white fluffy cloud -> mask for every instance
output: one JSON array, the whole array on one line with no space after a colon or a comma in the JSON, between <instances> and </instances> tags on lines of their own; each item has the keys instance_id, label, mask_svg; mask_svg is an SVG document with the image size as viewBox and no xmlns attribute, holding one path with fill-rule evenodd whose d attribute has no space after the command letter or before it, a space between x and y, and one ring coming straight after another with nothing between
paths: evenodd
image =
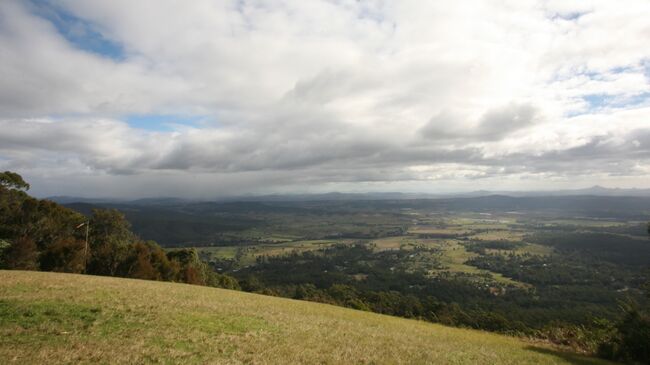
<instances>
[{"instance_id":1,"label":"white fluffy cloud","mask_svg":"<svg viewBox=\"0 0 650 365\"><path fill-rule=\"evenodd\" d=\"M0 3L0 167L21 172L33 181L38 194L179 195L211 196L249 192L325 190L444 190L500 186L519 189L592 184L639 185L648 179L650 159L650 24L646 19L650 6L646 0L606 1L381 1L170 1L7 0ZM144 129L133 117L167 116Z\"/></svg>"}]
</instances>

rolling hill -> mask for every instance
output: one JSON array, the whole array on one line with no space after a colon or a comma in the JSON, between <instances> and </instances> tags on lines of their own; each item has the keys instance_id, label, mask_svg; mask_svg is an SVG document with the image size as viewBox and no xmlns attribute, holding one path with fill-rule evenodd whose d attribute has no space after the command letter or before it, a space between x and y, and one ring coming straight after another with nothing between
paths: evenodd
<instances>
[{"instance_id":1,"label":"rolling hill","mask_svg":"<svg viewBox=\"0 0 650 365\"><path fill-rule=\"evenodd\" d=\"M0 271L0 364L45 363L159 363L274 364L278 363L331 364L427 363L450 364L604 364L608 362L563 352L543 345L509 337L477 331L460 329L320 304L219 289L172 283L54 273L14 271Z\"/></svg>"}]
</instances>

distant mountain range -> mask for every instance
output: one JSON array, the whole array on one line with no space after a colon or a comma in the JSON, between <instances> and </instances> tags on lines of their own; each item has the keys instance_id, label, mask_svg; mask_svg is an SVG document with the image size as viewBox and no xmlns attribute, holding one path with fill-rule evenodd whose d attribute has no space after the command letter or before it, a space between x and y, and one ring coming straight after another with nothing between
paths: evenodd
<instances>
[{"instance_id":1,"label":"distant mountain range","mask_svg":"<svg viewBox=\"0 0 650 365\"><path fill-rule=\"evenodd\" d=\"M595 196L629 196L650 197L650 189L643 189L633 188L629 189L619 188L608 188L596 185L588 188L547 191L478 191L462 194L451 194L452 196L461 197L473 197L493 195L505 195L515 197L540 196L582 196L586 195Z\"/></svg>"},{"instance_id":2,"label":"distant mountain range","mask_svg":"<svg viewBox=\"0 0 650 365\"><path fill-rule=\"evenodd\" d=\"M138 199L134 200L102 198L88 198L68 196L54 196L46 198L61 204L80 203L98 204L111 203L126 203L145 206L179 204L203 201L232 202L251 202L255 201L264 202L299 201L341 201L364 200L395 200L418 199L434 199L479 197L497 195L516 197L567 196L601 196L622 197L626 196L637 197L650 197L650 189L643 189L633 188L629 189L617 188L606 188L598 185L587 188L566 190L544 191L490 191L484 190L462 193L412 193L390 192L352 193L333 192L320 194L287 194L251 195L199 200L168 197Z\"/></svg>"}]
</instances>

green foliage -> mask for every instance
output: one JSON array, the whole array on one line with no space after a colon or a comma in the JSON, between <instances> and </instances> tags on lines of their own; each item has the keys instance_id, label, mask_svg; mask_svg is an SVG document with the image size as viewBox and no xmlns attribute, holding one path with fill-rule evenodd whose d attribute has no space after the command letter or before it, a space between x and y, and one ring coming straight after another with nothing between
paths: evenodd
<instances>
[{"instance_id":1,"label":"green foliage","mask_svg":"<svg viewBox=\"0 0 650 365\"><path fill-rule=\"evenodd\" d=\"M19 174L8 171L0 172L0 188L9 189L25 190L29 190L30 185L24 181L22 177Z\"/></svg>"},{"instance_id":2,"label":"green foliage","mask_svg":"<svg viewBox=\"0 0 650 365\"><path fill-rule=\"evenodd\" d=\"M635 238L613 234L588 232L590 233L576 232L570 233L551 233L530 235L527 239L530 242L551 246L560 251L566 254L578 254L584 256L589 256L599 260L619 265L642 267L646 267L650 266L650 245L647 240L640 240Z\"/></svg>"},{"instance_id":3,"label":"green foliage","mask_svg":"<svg viewBox=\"0 0 650 365\"><path fill-rule=\"evenodd\" d=\"M89 224L90 231L89 236L89 241L90 249L92 253L88 265L88 272L100 275L116 276L126 276L128 269L124 265L130 253L131 247L136 240L134 235L130 232L130 224L122 213L114 209L107 210L99 209L94 209Z\"/></svg>"},{"instance_id":4,"label":"green foliage","mask_svg":"<svg viewBox=\"0 0 650 365\"><path fill-rule=\"evenodd\" d=\"M123 213L115 209L93 209L91 218L89 222L90 226L90 241L91 245L100 245L110 241L119 242L126 242L134 240L135 237L130 230L131 226Z\"/></svg>"},{"instance_id":5,"label":"green foliage","mask_svg":"<svg viewBox=\"0 0 650 365\"><path fill-rule=\"evenodd\" d=\"M625 316L621 322L617 325L615 334L609 339L601 343L598 349L598 353L601 357L629 362L650 363L650 315L636 308L632 309L628 309Z\"/></svg>"},{"instance_id":6,"label":"green foliage","mask_svg":"<svg viewBox=\"0 0 650 365\"><path fill-rule=\"evenodd\" d=\"M633 360L646 363L650 363L650 315L636 311L630 311L618 327L619 333L619 344L618 357L628 360Z\"/></svg>"},{"instance_id":7,"label":"green foliage","mask_svg":"<svg viewBox=\"0 0 650 365\"><path fill-rule=\"evenodd\" d=\"M0 239L0 268L5 267L6 267L5 260L6 252L9 247L10 249L11 244L8 240Z\"/></svg>"},{"instance_id":8,"label":"green foliage","mask_svg":"<svg viewBox=\"0 0 650 365\"><path fill-rule=\"evenodd\" d=\"M638 362L650 364L650 304L644 308L640 307L638 303L634 301L630 301L624 304L625 316L618 324L616 334L610 339L601 343L598 353L602 357L630 362ZM650 296L650 280L642 286L649 298ZM649 235L650 233L650 222L649 224Z\"/></svg>"},{"instance_id":9,"label":"green foliage","mask_svg":"<svg viewBox=\"0 0 650 365\"><path fill-rule=\"evenodd\" d=\"M13 241L10 247L4 252L4 260L6 268L10 269L29 270L38 270L38 250L36 245L32 239L28 237L19 237Z\"/></svg>"},{"instance_id":10,"label":"green foliage","mask_svg":"<svg viewBox=\"0 0 650 365\"><path fill-rule=\"evenodd\" d=\"M486 250L490 249L495 250L504 250L511 251L525 246L524 242L518 242L503 240L494 240L490 241L471 241L465 244L467 251L473 252L481 254L486 254Z\"/></svg>"},{"instance_id":11,"label":"green foliage","mask_svg":"<svg viewBox=\"0 0 650 365\"><path fill-rule=\"evenodd\" d=\"M545 326L535 334L535 337L543 339L555 344L570 348L575 351L594 353L601 352L601 344L606 341L610 341L616 332L616 327L611 321L604 319L596 319L588 326L555 321L551 322Z\"/></svg>"},{"instance_id":12,"label":"green foliage","mask_svg":"<svg viewBox=\"0 0 650 365\"><path fill-rule=\"evenodd\" d=\"M484 254L468 260L467 264L483 269L498 273L522 282L543 286L560 285L587 285L597 287L608 287L612 289L619 289L625 286L625 282L630 281L629 271L619 266L586 256L578 255L563 255L543 256L527 254L516 255Z\"/></svg>"},{"instance_id":13,"label":"green foliage","mask_svg":"<svg viewBox=\"0 0 650 365\"><path fill-rule=\"evenodd\" d=\"M0 237L10 241L22 237L28 237L33 240L40 250L44 250L46 246L61 239L81 238L82 234L74 229L84 219L82 215L48 200L37 200L20 191L9 189L0 189Z\"/></svg>"},{"instance_id":14,"label":"green foliage","mask_svg":"<svg viewBox=\"0 0 650 365\"><path fill-rule=\"evenodd\" d=\"M634 301L624 304L625 315L623 319L618 323L616 336L610 340L602 342L599 351L600 355L607 358L629 361L635 361L650 364L650 304L644 308ZM650 299L650 279L641 286L647 295ZM648 234L650 234L650 223L648 223Z\"/></svg>"},{"instance_id":15,"label":"green foliage","mask_svg":"<svg viewBox=\"0 0 650 365\"><path fill-rule=\"evenodd\" d=\"M214 272L204 261L200 260L198 253L195 249L181 249L168 252L167 255L170 260L179 264L181 268L179 275L181 281L192 284L226 288L231 289L240 289L238 282L232 277Z\"/></svg>"},{"instance_id":16,"label":"green foliage","mask_svg":"<svg viewBox=\"0 0 650 365\"><path fill-rule=\"evenodd\" d=\"M29 187L18 174L6 172L0 174L0 268L54 271L137 278L141 279L177 281L235 289L239 288L237 281L231 277L213 272L210 267L200 260L194 250L185 255L178 253L168 254L154 241L143 242L133 233L130 225L123 213L114 209L94 209L89 219L74 211L50 201L34 199L21 190Z\"/></svg>"}]
</instances>

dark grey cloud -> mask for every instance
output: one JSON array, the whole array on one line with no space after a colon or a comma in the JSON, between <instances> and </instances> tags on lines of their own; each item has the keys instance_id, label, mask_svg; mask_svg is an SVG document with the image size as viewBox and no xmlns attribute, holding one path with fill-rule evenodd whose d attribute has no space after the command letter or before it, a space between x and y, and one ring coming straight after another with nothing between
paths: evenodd
<instances>
[{"instance_id":1,"label":"dark grey cloud","mask_svg":"<svg viewBox=\"0 0 650 365\"><path fill-rule=\"evenodd\" d=\"M513 103L506 106L490 110L484 114L480 120L475 132L478 137L489 139L499 139L515 131L532 126L538 117L538 112L531 104L517 104Z\"/></svg>"},{"instance_id":2,"label":"dark grey cloud","mask_svg":"<svg viewBox=\"0 0 650 365\"><path fill-rule=\"evenodd\" d=\"M431 140L460 139L472 139L487 141L498 140L518 130L533 126L533 124L539 121L539 117L537 109L530 104L509 103L508 105L491 109L484 113L476 122L465 120L460 116L446 110L441 112L429 120L427 124L420 129L422 136Z\"/></svg>"},{"instance_id":3,"label":"dark grey cloud","mask_svg":"<svg viewBox=\"0 0 650 365\"><path fill-rule=\"evenodd\" d=\"M496 159L492 158L485 159L483 163L500 169L499 174L520 173L547 173L553 176L572 176L594 174L602 174L618 176L642 175L646 173L638 170L639 166L649 166L650 158L650 128L636 129L624 134L609 133L592 137L579 146L536 154L516 152Z\"/></svg>"},{"instance_id":4,"label":"dark grey cloud","mask_svg":"<svg viewBox=\"0 0 650 365\"><path fill-rule=\"evenodd\" d=\"M0 150L4 154L29 154L36 156L44 154L73 155L98 170L105 170L138 173L155 170L200 171L217 173L268 170L298 170L316 167L327 167L331 170L355 170L360 173L366 169L386 168L400 170L412 165L427 165L445 163L500 167L527 166L533 171L553 171L553 167L585 160L593 162L634 160L645 161L650 159L650 129L638 129L622 134L611 133L592 137L579 146L540 153L524 153L516 151L505 154L493 155L486 146L472 144L448 145L433 143L425 144L417 143L417 138L407 141L391 141L384 136L367 134L363 129L351 129L339 122L330 122L328 128L319 127L319 133L276 131L262 127L254 131L224 130L190 130L184 133L136 132L122 122L109 120L92 121L66 120L55 122L10 120L0 122L0 126L5 132L0 135ZM497 122L505 114L495 113ZM476 136L471 136L466 141L473 141Z\"/></svg>"}]
</instances>

